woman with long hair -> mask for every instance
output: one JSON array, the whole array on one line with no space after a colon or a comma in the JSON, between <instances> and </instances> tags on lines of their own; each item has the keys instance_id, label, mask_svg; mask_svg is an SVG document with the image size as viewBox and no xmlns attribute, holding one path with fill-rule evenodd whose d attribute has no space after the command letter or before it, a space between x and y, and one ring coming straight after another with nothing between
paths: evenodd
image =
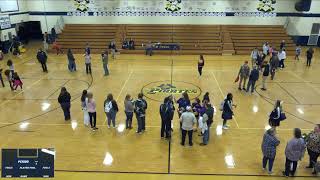
<instances>
[{"instance_id":1,"label":"woman with long hair","mask_svg":"<svg viewBox=\"0 0 320 180\"><path fill-rule=\"evenodd\" d=\"M108 127L109 129L112 121L113 128L116 128L116 124L115 119L116 119L116 115L119 109L118 110L118 106L116 102L113 98L113 95L112 94L108 94L108 95L105 101L104 102L104 107L107 118L108 123Z\"/></svg>"},{"instance_id":2,"label":"woman with long hair","mask_svg":"<svg viewBox=\"0 0 320 180\"><path fill-rule=\"evenodd\" d=\"M65 87L62 87L61 90L60 94L58 98L58 102L59 102L64 113L64 116L66 121L71 119L70 115L70 111L71 103L70 104L71 97L69 93Z\"/></svg>"},{"instance_id":3,"label":"woman with long hair","mask_svg":"<svg viewBox=\"0 0 320 180\"><path fill-rule=\"evenodd\" d=\"M200 55L200 57L198 61L198 72L201 77L202 74L202 70L204 66L205 62L203 55Z\"/></svg>"},{"instance_id":4,"label":"woman with long hair","mask_svg":"<svg viewBox=\"0 0 320 180\"><path fill-rule=\"evenodd\" d=\"M127 94L125 98L124 103L126 118L126 129L132 129L132 121L134 109L134 103L132 97L131 99L131 95Z\"/></svg>"},{"instance_id":5,"label":"woman with long hair","mask_svg":"<svg viewBox=\"0 0 320 180\"><path fill-rule=\"evenodd\" d=\"M90 122L90 124L93 132L94 131L98 129L96 126L96 103L94 99L93 100L93 95L90 91L89 93L88 91L86 100L87 110L89 114Z\"/></svg>"},{"instance_id":6,"label":"woman with long hair","mask_svg":"<svg viewBox=\"0 0 320 180\"><path fill-rule=\"evenodd\" d=\"M229 129L229 126L227 125L227 121L232 119L233 114L234 116L233 107L235 107L237 106L233 104L233 97L232 93L228 93L226 99L224 100L222 116L223 122L223 129Z\"/></svg>"},{"instance_id":7,"label":"woman with long hair","mask_svg":"<svg viewBox=\"0 0 320 180\"><path fill-rule=\"evenodd\" d=\"M81 98L81 107L83 111L84 115L84 124L85 126L89 126L89 115L87 109L86 101L87 97L87 92L88 94L87 90L83 90Z\"/></svg>"},{"instance_id":8,"label":"woman with long hair","mask_svg":"<svg viewBox=\"0 0 320 180\"><path fill-rule=\"evenodd\" d=\"M272 128L276 129L276 127L280 126L280 123L282 119L281 119L282 117L281 116L283 112L282 105L283 102L281 100L277 100L274 106L274 108L272 112L270 113L269 118L269 124Z\"/></svg>"}]
</instances>

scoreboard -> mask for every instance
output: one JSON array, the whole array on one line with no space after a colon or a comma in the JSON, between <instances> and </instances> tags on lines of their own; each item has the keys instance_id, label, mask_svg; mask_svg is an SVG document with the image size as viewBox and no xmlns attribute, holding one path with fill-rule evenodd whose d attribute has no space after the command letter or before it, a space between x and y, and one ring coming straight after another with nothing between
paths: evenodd
<instances>
[{"instance_id":1,"label":"scoreboard","mask_svg":"<svg viewBox=\"0 0 320 180\"><path fill-rule=\"evenodd\" d=\"M54 168L55 150L52 148L47 148L43 149L2 149L2 178L11 178L20 177L24 178L31 177L39 177L43 178L48 177L54 177Z\"/></svg>"}]
</instances>

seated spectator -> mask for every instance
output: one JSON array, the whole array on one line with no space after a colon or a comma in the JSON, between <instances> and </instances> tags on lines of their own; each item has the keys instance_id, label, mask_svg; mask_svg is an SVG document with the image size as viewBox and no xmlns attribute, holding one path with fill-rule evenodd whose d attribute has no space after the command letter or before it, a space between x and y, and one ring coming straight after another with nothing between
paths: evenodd
<instances>
[{"instance_id":1,"label":"seated spectator","mask_svg":"<svg viewBox=\"0 0 320 180\"><path fill-rule=\"evenodd\" d=\"M125 38L122 44L122 49L129 49L129 41L126 39Z\"/></svg>"},{"instance_id":2,"label":"seated spectator","mask_svg":"<svg viewBox=\"0 0 320 180\"><path fill-rule=\"evenodd\" d=\"M129 48L130 50L134 50L135 48L135 43L133 39L131 37L129 43Z\"/></svg>"}]
</instances>

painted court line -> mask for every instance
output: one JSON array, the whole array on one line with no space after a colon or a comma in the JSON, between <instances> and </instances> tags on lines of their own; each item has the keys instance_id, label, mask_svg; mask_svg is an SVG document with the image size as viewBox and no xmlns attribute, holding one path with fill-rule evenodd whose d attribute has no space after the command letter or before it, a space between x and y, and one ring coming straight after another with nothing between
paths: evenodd
<instances>
[{"instance_id":1,"label":"painted court line","mask_svg":"<svg viewBox=\"0 0 320 180\"><path fill-rule=\"evenodd\" d=\"M225 98L225 96L218 81L216 77L212 71L211 72L211 73L215 80L216 84L217 84L222 97L223 98ZM234 120L237 126L237 128L240 128L238 123L236 119L236 117L234 117Z\"/></svg>"},{"instance_id":2,"label":"painted court line","mask_svg":"<svg viewBox=\"0 0 320 180\"><path fill-rule=\"evenodd\" d=\"M131 77L133 73L133 70L132 70L127 78L120 91L116 99L117 102L122 93L127 84ZM106 118L102 125L106 124L107 120L107 118Z\"/></svg>"},{"instance_id":3,"label":"painted court line","mask_svg":"<svg viewBox=\"0 0 320 180\"><path fill-rule=\"evenodd\" d=\"M16 97L24 92L25 92L26 89L29 89L33 86L37 84L47 76L49 75L47 74L45 75L38 80L33 83L24 89L20 91L20 92L16 94L11 98L4 101L0 104L0 107L4 105L10 101L11 100L15 99Z\"/></svg>"}]
</instances>

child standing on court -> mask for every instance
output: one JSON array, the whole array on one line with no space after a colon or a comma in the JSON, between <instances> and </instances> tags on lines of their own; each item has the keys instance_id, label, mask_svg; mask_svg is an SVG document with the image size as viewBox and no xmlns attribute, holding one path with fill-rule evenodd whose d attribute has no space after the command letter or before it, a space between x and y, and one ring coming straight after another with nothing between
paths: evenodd
<instances>
[{"instance_id":1,"label":"child standing on court","mask_svg":"<svg viewBox=\"0 0 320 180\"><path fill-rule=\"evenodd\" d=\"M14 72L13 77L13 82L14 90L16 90L19 85L21 89L22 91L22 86L23 84L18 74L16 73L18 72Z\"/></svg>"},{"instance_id":2,"label":"child standing on court","mask_svg":"<svg viewBox=\"0 0 320 180\"><path fill-rule=\"evenodd\" d=\"M297 45L295 52L295 60L298 60L299 62L299 57L301 53L301 46L299 45Z\"/></svg>"},{"instance_id":3,"label":"child standing on court","mask_svg":"<svg viewBox=\"0 0 320 180\"><path fill-rule=\"evenodd\" d=\"M87 74L91 74L92 73L91 68L91 58L90 54L87 53L84 55L85 59L86 72Z\"/></svg>"}]
</instances>

